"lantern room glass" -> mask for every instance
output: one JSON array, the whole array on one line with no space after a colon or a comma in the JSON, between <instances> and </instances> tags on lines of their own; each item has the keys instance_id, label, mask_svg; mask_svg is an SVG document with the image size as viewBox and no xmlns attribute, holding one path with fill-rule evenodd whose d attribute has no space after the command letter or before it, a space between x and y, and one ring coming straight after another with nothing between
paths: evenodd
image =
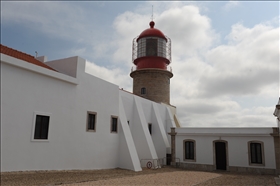
<instances>
[{"instance_id":1,"label":"lantern room glass","mask_svg":"<svg viewBox=\"0 0 280 186\"><path fill-rule=\"evenodd\" d=\"M137 45L137 58L141 57L150 56L158 56L166 58L166 40L162 38L154 37L145 37L147 38L142 38L138 40ZM156 51L151 51L154 50ZM155 44L157 45L154 45Z\"/></svg>"}]
</instances>

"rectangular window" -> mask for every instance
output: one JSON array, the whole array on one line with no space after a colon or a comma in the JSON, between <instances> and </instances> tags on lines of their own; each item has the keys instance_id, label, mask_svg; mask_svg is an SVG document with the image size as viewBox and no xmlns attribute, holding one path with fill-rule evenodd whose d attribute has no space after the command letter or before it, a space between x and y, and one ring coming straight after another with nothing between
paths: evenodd
<instances>
[{"instance_id":1,"label":"rectangular window","mask_svg":"<svg viewBox=\"0 0 280 186\"><path fill-rule=\"evenodd\" d=\"M150 123L149 122L148 127L150 134L152 134L152 124Z\"/></svg>"},{"instance_id":2,"label":"rectangular window","mask_svg":"<svg viewBox=\"0 0 280 186\"><path fill-rule=\"evenodd\" d=\"M194 160L194 142L192 141L185 141L185 159L190 160Z\"/></svg>"},{"instance_id":3,"label":"rectangular window","mask_svg":"<svg viewBox=\"0 0 280 186\"><path fill-rule=\"evenodd\" d=\"M50 116L38 115L36 115L35 126L34 139L48 139L49 124Z\"/></svg>"},{"instance_id":4,"label":"rectangular window","mask_svg":"<svg viewBox=\"0 0 280 186\"><path fill-rule=\"evenodd\" d=\"M88 112L87 121L87 131L95 131L96 129L96 113L94 112Z\"/></svg>"},{"instance_id":5,"label":"rectangular window","mask_svg":"<svg viewBox=\"0 0 280 186\"><path fill-rule=\"evenodd\" d=\"M146 94L146 88L144 87L142 89L141 87L141 92L142 96L144 94Z\"/></svg>"},{"instance_id":6,"label":"rectangular window","mask_svg":"<svg viewBox=\"0 0 280 186\"><path fill-rule=\"evenodd\" d=\"M157 45L157 39L149 38L151 39L146 39L146 56L157 56L157 50L158 52Z\"/></svg>"},{"instance_id":7,"label":"rectangular window","mask_svg":"<svg viewBox=\"0 0 280 186\"><path fill-rule=\"evenodd\" d=\"M251 160L251 163L260 164L262 164L262 151L261 144L259 143L250 143Z\"/></svg>"},{"instance_id":8,"label":"rectangular window","mask_svg":"<svg viewBox=\"0 0 280 186\"><path fill-rule=\"evenodd\" d=\"M112 115L111 122L111 132L113 133L117 133L118 123L118 118L113 116Z\"/></svg>"}]
</instances>

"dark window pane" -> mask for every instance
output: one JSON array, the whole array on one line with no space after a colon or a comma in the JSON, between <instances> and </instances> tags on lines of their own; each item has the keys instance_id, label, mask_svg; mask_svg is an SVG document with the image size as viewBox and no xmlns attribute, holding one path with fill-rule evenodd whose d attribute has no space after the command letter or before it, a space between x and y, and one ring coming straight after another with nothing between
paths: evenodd
<instances>
[{"instance_id":1,"label":"dark window pane","mask_svg":"<svg viewBox=\"0 0 280 186\"><path fill-rule=\"evenodd\" d=\"M148 126L150 134L152 134L152 124L148 124Z\"/></svg>"},{"instance_id":2,"label":"dark window pane","mask_svg":"<svg viewBox=\"0 0 280 186\"><path fill-rule=\"evenodd\" d=\"M157 39L146 39L146 56L157 56Z\"/></svg>"},{"instance_id":3,"label":"dark window pane","mask_svg":"<svg viewBox=\"0 0 280 186\"><path fill-rule=\"evenodd\" d=\"M47 116L37 115L36 117L35 130L34 139L48 139L48 135L49 123L49 116Z\"/></svg>"},{"instance_id":4,"label":"dark window pane","mask_svg":"<svg viewBox=\"0 0 280 186\"><path fill-rule=\"evenodd\" d=\"M251 159L251 163L253 163L262 164L262 153L261 144L259 143L250 143Z\"/></svg>"},{"instance_id":5,"label":"dark window pane","mask_svg":"<svg viewBox=\"0 0 280 186\"><path fill-rule=\"evenodd\" d=\"M40 139L41 124L41 116L37 115L36 118L35 130L34 139Z\"/></svg>"},{"instance_id":6,"label":"dark window pane","mask_svg":"<svg viewBox=\"0 0 280 186\"><path fill-rule=\"evenodd\" d=\"M88 130L95 130L95 114L88 114Z\"/></svg>"},{"instance_id":7,"label":"dark window pane","mask_svg":"<svg viewBox=\"0 0 280 186\"><path fill-rule=\"evenodd\" d=\"M111 129L112 127L112 132L117 132L117 118L112 118L112 126Z\"/></svg>"},{"instance_id":8,"label":"dark window pane","mask_svg":"<svg viewBox=\"0 0 280 186\"><path fill-rule=\"evenodd\" d=\"M186 141L185 144L185 159L194 159L194 142L188 141Z\"/></svg>"},{"instance_id":9,"label":"dark window pane","mask_svg":"<svg viewBox=\"0 0 280 186\"><path fill-rule=\"evenodd\" d=\"M146 88L141 88L141 94L146 94Z\"/></svg>"}]
</instances>

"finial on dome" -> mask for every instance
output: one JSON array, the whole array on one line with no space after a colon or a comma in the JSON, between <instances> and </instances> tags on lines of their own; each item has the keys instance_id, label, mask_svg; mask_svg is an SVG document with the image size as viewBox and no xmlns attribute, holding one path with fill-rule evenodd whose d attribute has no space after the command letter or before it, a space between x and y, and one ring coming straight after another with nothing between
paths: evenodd
<instances>
[{"instance_id":1,"label":"finial on dome","mask_svg":"<svg viewBox=\"0 0 280 186\"><path fill-rule=\"evenodd\" d=\"M149 23L150 27L150 28L154 28L155 23L156 22L152 21Z\"/></svg>"}]
</instances>

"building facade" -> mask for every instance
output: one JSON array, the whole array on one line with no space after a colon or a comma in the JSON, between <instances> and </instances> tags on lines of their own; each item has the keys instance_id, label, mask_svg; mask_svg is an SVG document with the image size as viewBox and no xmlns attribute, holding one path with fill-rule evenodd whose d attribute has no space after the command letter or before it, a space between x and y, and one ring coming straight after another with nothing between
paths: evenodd
<instances>
[{"instance_id":1,"label":"building facade","mask_svg":"<svg viewBox=\"0 0 280 186\"><path fill-rule=\"evenodd\" d=\"M159 168L164 165L169 164L180 166L188 169L237 171L273 174L280 174L280 148L279 133L280 101L277 105L274 114L278 119L278 127L272 128L214 128L182 127L176 114L176 107L170 105L170 79L173 75L168 66L171 62L170 41L162 32L154 28L154 23L150 22L150 28L142 32L139 37L134 40L136 52L133 62L135 66L130 75L133 79L133 93L122 90L117 86L85 72L85 60L78 56L51 61L47 61L45 57L34 57L11 48L1 45L1 171L52 170L67 170L80 169L85 170L119 168L141 171L142 167L146 167L148 162L152 164L152 168Z\"/></svg>"}]
</instances>

